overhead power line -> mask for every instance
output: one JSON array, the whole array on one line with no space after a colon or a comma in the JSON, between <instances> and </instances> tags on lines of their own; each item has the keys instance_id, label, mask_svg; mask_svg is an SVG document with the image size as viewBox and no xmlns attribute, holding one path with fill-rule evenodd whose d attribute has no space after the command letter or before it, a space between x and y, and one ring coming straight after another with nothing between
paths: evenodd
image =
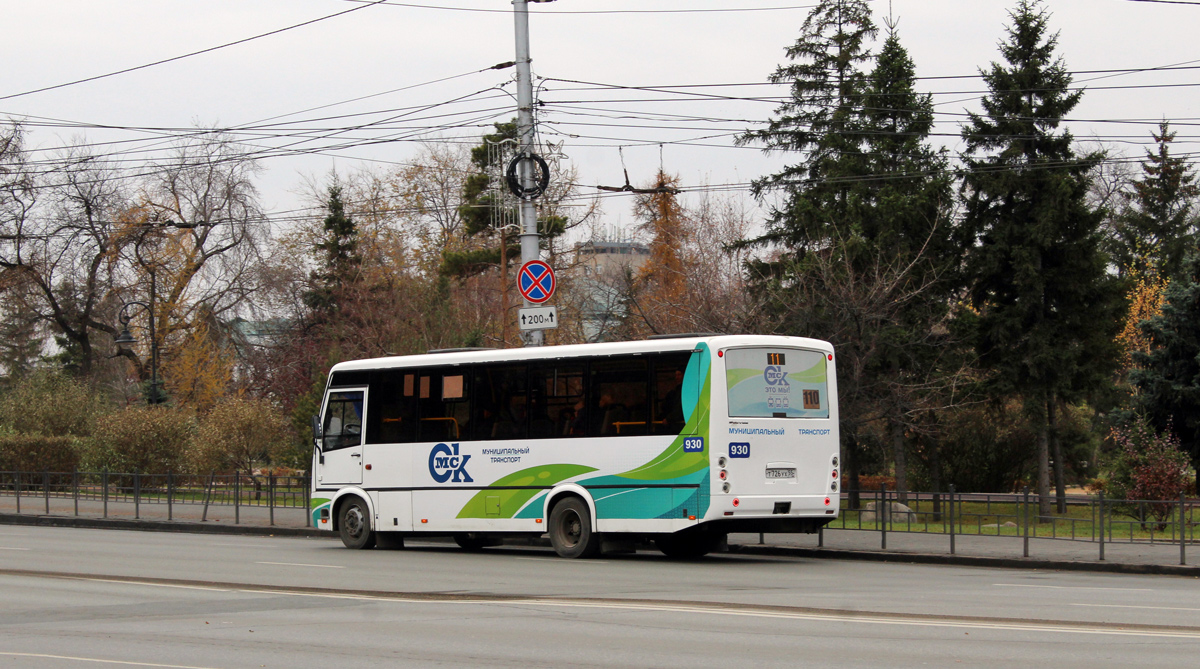
<instances>
[{"instance_id":1,"label":"overhead power line","mask_svg":"<svg viewBox=\"0 0 1200 669\"><path fill-rule=\"evenodd\" d=\"M1127 0L1134 2L1142 2L1164 4L1191 5L1200 6L1200 2L1192 0Z\"/></svg>"},{"instance_id":2,"label":"overhead power line","mask_svg":"<svg viewBox=\"0 0 1200 669\"><path fill-rule=\"evenodd\" d=\"M111 77L168 63L211 52L252 41L341 16L375 5L383 4L386 0L365 0L367 4L293 25L234 41L177 56L156 61L103 74L5 96L0 96L0 100L6 100L42 92L58 89Z\"/></svg>"},{"instance_id":3,"label":"overhead power line","mask_svg":"<svg viewBox=\"0 0 1200 669\"><path fill-rule=\"evenodd\" d=\"M700 13L729 13L810 10L817 6L811 5L794 6L718 8L665 9L565 10L552 10L538 9L535 14L572 15L623 14L677 14ZM392 6L421 9L478 13L491 13L512 14L512 9L473 8L398 2L387 0L384 2L371 4L383 4ZM372 0L345 0L351 2L364 3Z\"/></svg>"}]
</instances>

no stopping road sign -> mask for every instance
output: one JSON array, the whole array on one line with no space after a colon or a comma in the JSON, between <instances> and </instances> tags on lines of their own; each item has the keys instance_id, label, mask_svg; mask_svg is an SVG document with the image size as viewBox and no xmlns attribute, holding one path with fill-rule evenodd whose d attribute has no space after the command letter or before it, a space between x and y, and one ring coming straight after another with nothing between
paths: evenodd
<instances>
[{"instance_id":1,"label":"no stopping road sign","mask_svg":"<svg viewBox=\"0 0 1200 669\"><path fill-rule=\"evenodd\" d=\"M539 260L533 260L524 264L521 268L518 275L518 288L524 298L533 304L541 304L547 301L553 296L556 285L556 281L553 271L548 264Z\"/></svg>"}]
</instances>

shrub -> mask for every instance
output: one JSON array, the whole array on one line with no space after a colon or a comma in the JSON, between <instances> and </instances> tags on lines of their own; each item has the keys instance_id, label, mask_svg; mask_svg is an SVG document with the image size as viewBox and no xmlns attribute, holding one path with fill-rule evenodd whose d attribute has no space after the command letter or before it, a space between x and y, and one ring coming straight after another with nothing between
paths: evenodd
<instances>
[{"instance_id":1,"label":"shrub","mask_svg":"<svg viewBox=\"0 0 1200 669\"><path fill-rule=\"evenodd\" d=\"M156 474L187 471L189 453L196 433L196 421L190 410L163 406L139 406L117 411L101 416L97 421L93 438L83 457L83 466L94 471L105 470L116 472Z\"/></svg>"},{"instance_id":2,"label":"shrub","mask_svg":"<svg viewBox=\"0 0 1200 669\"><path fill-rule=\"evenodd\" d=\"M295 436L287 418L274 404L263 399L227 398L218 402L201 421L192 455L193 463L198 471L228 471L237 470L251 473L255 470L274 463L295 442Z\"/></svg>"},{"instance_id":3,"label":"shrub","mask_svg":"<svg viewBox=\"0 0 1200 669\"><path fill-rule=\"evenodd\" d=\"M10 431L0 432L0 471L55 472L70 472L79 465L79 450L76 438L68 436L52 436L23 434Z\"/></svg>"},{"instance_id":4,"label":"shrub","mask_svg":"<svg viewBox=\"0 0 1200 669\"><path fill-rule=\"evenodd\" d=\"M1120 500L1163 501L1159 504L1139 505L1124 510L1144 521L1151 517L1160 524L1171 515L1174 501L1187 491L1189 481L1188 472L1189 458L1180 449L1178 438L1169 432L1159 435L1144 417L1138 417L1127 425L1113 429L1111 438L1117 447L1109 463L1103 487L1108 495Z\"/></svg>"},{"instance_id":5,"label":"shrub","mask_svg":"<svg viewBox=\"0 0 1200 669\"><path fill-rule=\"evenodd\" d=\"M17 433L53 436L71 436L84 437L90 434L96 419L103 409L101 399L83 384L62 372L52 371L38 371L22 379L10 390L0 395L0 424Z\"/></svg>"}]
</instances>

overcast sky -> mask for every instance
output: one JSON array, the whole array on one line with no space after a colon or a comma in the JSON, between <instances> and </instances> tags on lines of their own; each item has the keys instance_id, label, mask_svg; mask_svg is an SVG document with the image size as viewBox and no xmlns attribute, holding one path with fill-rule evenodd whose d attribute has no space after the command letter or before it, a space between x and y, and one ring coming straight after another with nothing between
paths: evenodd
<instances>
[{"instance_id":1,"label":"overcast sky","mask_svg":"<svg viewBox=\"0 0 1200 669\"><path fill-rule=\"evenodd\" d=\"M267 210L284 213L302 205L296 193L303 176L413 159L419 139L474 139L492 122L513 117L512 70L476 72L514 57L512 10L505 0L423 0L374 6L227 48L95 81L25 95L21 93L158 61L268 32L361 6L353 0L0 0L0 116L28 122L31 148L49 151L77 137L119 144L98 147L137 160L162 148L163 128L259 126L252 134L239 134L249 143L279 147L281 131L321 129L320 135L369 122L375 125L291 146L318 153L266 157L260 187ZM767 98L782 91L762 85L794 41L812 0L561 0L531 6L532 66L541 86L541 138L565 143L563 151L578 168L584 184L621 185L620 146L634 184L650 180L661 163L687 186L744 183L776 168L787 158L731 146L733 134L769 117L771 101L719 100L712 96ZM1072 71L1147 68L1184 64L1200 66L1200 5L1122 0L1048 0L1054 29L1061 32L1060 51ZM1076 137L1096 135L1137 156L1158 118L1175 121L1179 132L1177 152L1196 152L1200 69L1076 76L1090 88L1072 117ZM891 10L922 78L972 74L995 59L1012 0L893 0ZM943 139L954 147L962 112L977 109L979 79L924 79L921 88L935 93ZM683 88L658 92L595 90L594 83L623 86L748 85L739 87ZM609 199L604 209L616 224L629 219L629 202ZM281 116L297 125L264 127L256 122ZM888 0L872 1L878 20L889 14ZM379 121L428 105L439 105L398 120ZM365 96L374 97L303 113L297 112ZM677 11L735 9L729 12Z\"/></svg>"}]
</instances>

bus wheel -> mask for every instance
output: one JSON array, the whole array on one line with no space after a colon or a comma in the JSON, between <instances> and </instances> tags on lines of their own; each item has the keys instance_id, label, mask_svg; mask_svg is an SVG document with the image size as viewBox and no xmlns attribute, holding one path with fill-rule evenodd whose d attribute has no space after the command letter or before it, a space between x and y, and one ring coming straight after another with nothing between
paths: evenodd
<instances>
[{"instance_id":1,"label":"bus wheel","mask_svg":"<svg viewBox=\"0 0 1200 669\"><path fill-rule=\"evenodd\" d=\"M717 549L720 544L721 535L704 533L681 536L673 534L661 535L654 540L657 548L667 557L675 559L695 559L703 556Z\"/></svg>"},{"instance_id":2,"label":"bus wheel","mask_svg":"<svg viewBox=\"0 0 1200 669\"><path fill-rule=\"evenodd\" d=\"M354 549L374 548L376 541L375 531L372 531L369 511L365 503L360 498L352 497L341 506L339 517L339 531L341 539L346 547Z\"/></svg>"},{"instance_id":3,"label":"bus wheel","mask_svg":"<svg viewBox=\"0 0 1200 669\"><path fill-rule=\"evenodd\" d=\"M566 558L590 558L599 554L601 545L599 534L593 531L588 506L578 497L566 497L556 503L551 512L548 529L552 545L559 556Z\"/></svg>"}]
</instances>

